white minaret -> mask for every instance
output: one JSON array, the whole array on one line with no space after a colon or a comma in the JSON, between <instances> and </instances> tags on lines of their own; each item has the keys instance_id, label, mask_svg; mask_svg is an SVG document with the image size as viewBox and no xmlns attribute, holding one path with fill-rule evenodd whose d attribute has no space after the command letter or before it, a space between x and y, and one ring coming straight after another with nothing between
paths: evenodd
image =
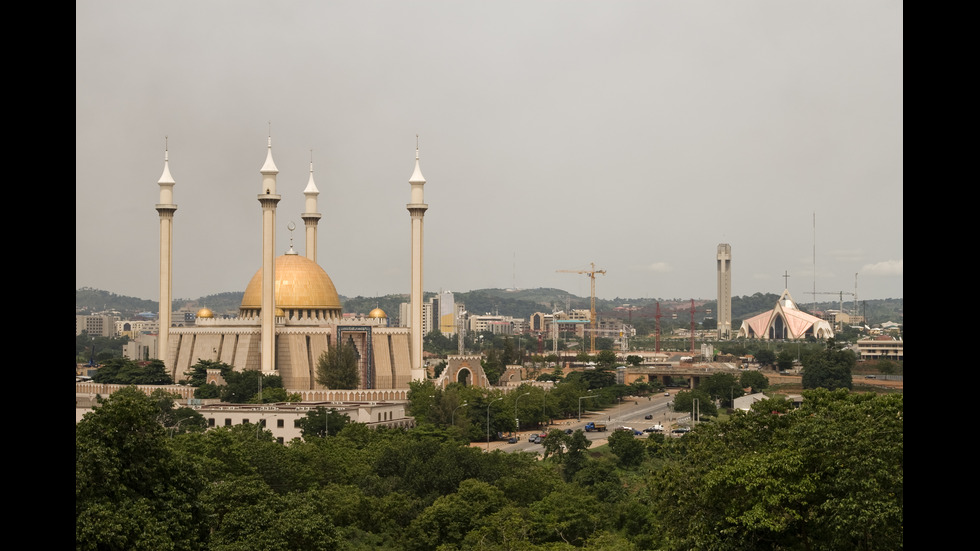
<instances>
[{"instance_id":1,"label":"white minaret","mask_svg":"<svg viewBox=\"0 0 980 551\"><path fill-rule=\"evenodd\" d=\"M160 224L160 260L159 275L160 289L159 312L159 329L156 358L167 362L167 355L171 325L172 307L172 258L173 216L178 207L173 202L173 189L175 182L169 170L169 155L168 148L165 144L165 160L163 172L158 182L160 189L159 203L155 207L159 214ZM168 370L172 370L173 366L167 365ZM171 372L171 376L176 378L176 374Z\"/></svg>"},{"instance_id":2,"label":"white minaret","mask_svg":"<svg viewBox=\"0 0 980 551\"><path fill-rule=\"evenodd\" d=\"M425 180L420 170L419 161L418 136L417 138L416 159L414 171L409 181L411 188L411 201L407 206L411 220L411 289L410 293L411 311L410 326L411 342L410 346L411 356L411 380L425 380L425 370L422 362L423 336L422 332L423 270L423 218L428 206L424 203L423 190Z\"/></svg>"},{"instance_id":3,"label":"white minaret","mask_svg":"<svg viewBox=\"0 0 980 551\"><path fill-rule=\"evenodd\" d=\"M276 192L276 179L278 170L273 160L270 135L268 139L267 159L260 171L262 175L262 187L258 197L262 210L262 285L261 322L261 369L263 374L275 373L275 317L276 307L274 294L275 234L275 215L277 205L281 198Z\"/></svg>"},{"instance_id":4,"label":"white minaret","mask_svg":"<svg viewBox=\"0 0 980 551\"><path fill-rule=\"evenodd\" d=\"M311 151L310 174L308 184L304 191L305 199L305 212L301 216L305 224L306 247L305 256L315 263L317 251L317 226L321 216L317 208L317 200L319 193L314 181L313 172L312 152Z\"/></svg>"}]
</instances>

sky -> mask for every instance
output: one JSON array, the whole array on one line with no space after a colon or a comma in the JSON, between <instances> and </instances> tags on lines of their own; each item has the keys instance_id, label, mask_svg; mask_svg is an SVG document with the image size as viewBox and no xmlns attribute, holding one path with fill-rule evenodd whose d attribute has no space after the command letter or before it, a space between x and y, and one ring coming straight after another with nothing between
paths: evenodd
<instances>
[{"instance_id":1,"label":"sky","mask_svg":"<svg viewBox=\"0 0 980 551\"><path fill-rule=\"evenodd\" d=\"M903 2L893 0L511 1L308 1L89 0L76 2L76 286L159 300L159 182L166 148L174 181L173 295L181 299L243 289L261 265L261 174L269 136L278 173L277 256L290 248L289 221L297 225L292 244L302 254L304 197L312 159L321 215L317 259L344 297L410 292L410 184L417 144L425 183L424 284L425 291L553 287L588 297L589 276L557 270L596 270L596 295L601 298L717 298L717 244L731 244L733 295L790 291L799 303L857 289L860 299L903 298Z\"/></svg>"}]
</instances>

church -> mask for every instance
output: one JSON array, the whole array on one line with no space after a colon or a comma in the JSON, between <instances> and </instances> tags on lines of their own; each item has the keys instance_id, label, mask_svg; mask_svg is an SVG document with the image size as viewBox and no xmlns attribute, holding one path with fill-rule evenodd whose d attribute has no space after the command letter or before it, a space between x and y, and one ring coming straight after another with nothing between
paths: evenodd
<instances>
[{"instance_id":1,"label":"church","mask_svg":"<svg viewBox=\"0 0 980 551\"><path fill-rule=\"evenodd\" d=\"M318 357L329 347L344 343L353 345L357 352L360 390L407 389L410 381L424 378L422 359L422 223L427 206L423 199L424 178L421 174L417 147L414 172L410 179L411 259L410 327L388 327L386 314L377 308L364 318L355 319L343 318L340 298L330 277L316 262L317 225L320 218L317 205L318 190L314 181L311 161L309 181L304 191L305 256L298 254L291 245L285 254L275 257L276 207L282 196L277 194L276 179L278 171L273 158L270 135L258 196L262 217L262 266L246 286L238 317L230 319L217 319L207 307L200 310L194 326L175 327L172 321L172 242L175 205L173 191L176 183L169 170L169 153L165 153L163 173L159 181L160 203L156 205L160 220L160 324L157 357L162 359L175 382L183 379L188 369L202 359L224 362L239 370L258 370L267 375L281 375L285 388L292 392L326 389L315 381ZM291 222L288 228L291 232L296 228Z\"/></svg>"},{"instance_id":2,"label":"church","mask_svg":"<svg viewBox=\"0 0 980 551\"><path fill-rule=\"evenodd\" d=\"M796 340L811 337L822 340L834 337L833 329L827 321L800 310L787 289L785 289L773 309L744 320L736 337L743 338L770 340Z\"/></svg>"}]
</instances>

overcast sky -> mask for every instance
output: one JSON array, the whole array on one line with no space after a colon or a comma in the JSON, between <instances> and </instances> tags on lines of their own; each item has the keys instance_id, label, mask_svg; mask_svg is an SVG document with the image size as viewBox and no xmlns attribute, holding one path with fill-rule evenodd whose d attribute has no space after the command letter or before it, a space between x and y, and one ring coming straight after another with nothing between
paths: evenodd
<instances>
[{"instance_id":1,"label":"overcast sky","mask_svg":"<svg viewBox=\"0 0 980 551\"><path fill-rule=\"evenodd\" d=\"M903 2L891 0L519 1L169 1L89 0L76 2L76 285L157 300L159 255L159 181L167 136L175 189L173 293L181 299L244 289L261 262L260 174L270 130L278 173L277 256L289 248L288 222L296 223L295 248L304 251L302 212L312 150L320 213L318 259L343 296L410 292L410 185L418 133L425 186L425 291L555 287L588 297L589 277L555 270L604 269L596 281L599 298L716 298L716 245L731 243L734 295L783 291L785 272L797 302L811 302L811 292L853 292L857 272L859 299L903 297Z\"/></svg>"}]
</instances>

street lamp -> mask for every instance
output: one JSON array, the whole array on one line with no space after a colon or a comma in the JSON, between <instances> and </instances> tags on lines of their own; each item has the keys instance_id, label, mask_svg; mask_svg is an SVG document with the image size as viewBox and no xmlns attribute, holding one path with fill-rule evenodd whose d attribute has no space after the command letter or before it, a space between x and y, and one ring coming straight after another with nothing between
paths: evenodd
<instances>
[{"instance_id":1,"label":"street lamp","mask_svg":"<svg viewBox=\"0 0 980 551\"><path fill-rule=\"evenodd\" d=\"M528 392L526 393L516 397L515 400L515 421L517 430L519 433L519 424L518 409L517 409L519 398L524 396L528 396L532 393Z\"/></svg>"},{"instance_id":2,"label":"street lamp","mask_svg":"<svg viewBox=\"0 0 980 551\"><path fill-rule=\"evenodd\" d=\"M588 396L579 397L578 402L579 406L578 417L578 421L581 421L581 404L583 399L591 398L595 398L597 396L592 395L588 395Z\"/></svg>"},{"instance_id":3,"label":"street lamp","mask_svg":"<svg viewBox=\"0 0 980 551\"><path fill-rule=\"evenodd\" d=\"M501 401L505 398L501 397L488 403L487 410L487 450L489 453L490 447L490 406L497 401Z\"/></svg>"},{"instance_id":4,"label":"street lamp","mask_svg":"<svg viewBox=\"0 0 980 551\"><path fill-rule=\"evenodd\" d=\"M451 416L451 425L455 427L454 418L456 410L460 409L460 408L468 406L468 402L464 402L464 403L454 409Z\"/></svg>"}]
</instances>

